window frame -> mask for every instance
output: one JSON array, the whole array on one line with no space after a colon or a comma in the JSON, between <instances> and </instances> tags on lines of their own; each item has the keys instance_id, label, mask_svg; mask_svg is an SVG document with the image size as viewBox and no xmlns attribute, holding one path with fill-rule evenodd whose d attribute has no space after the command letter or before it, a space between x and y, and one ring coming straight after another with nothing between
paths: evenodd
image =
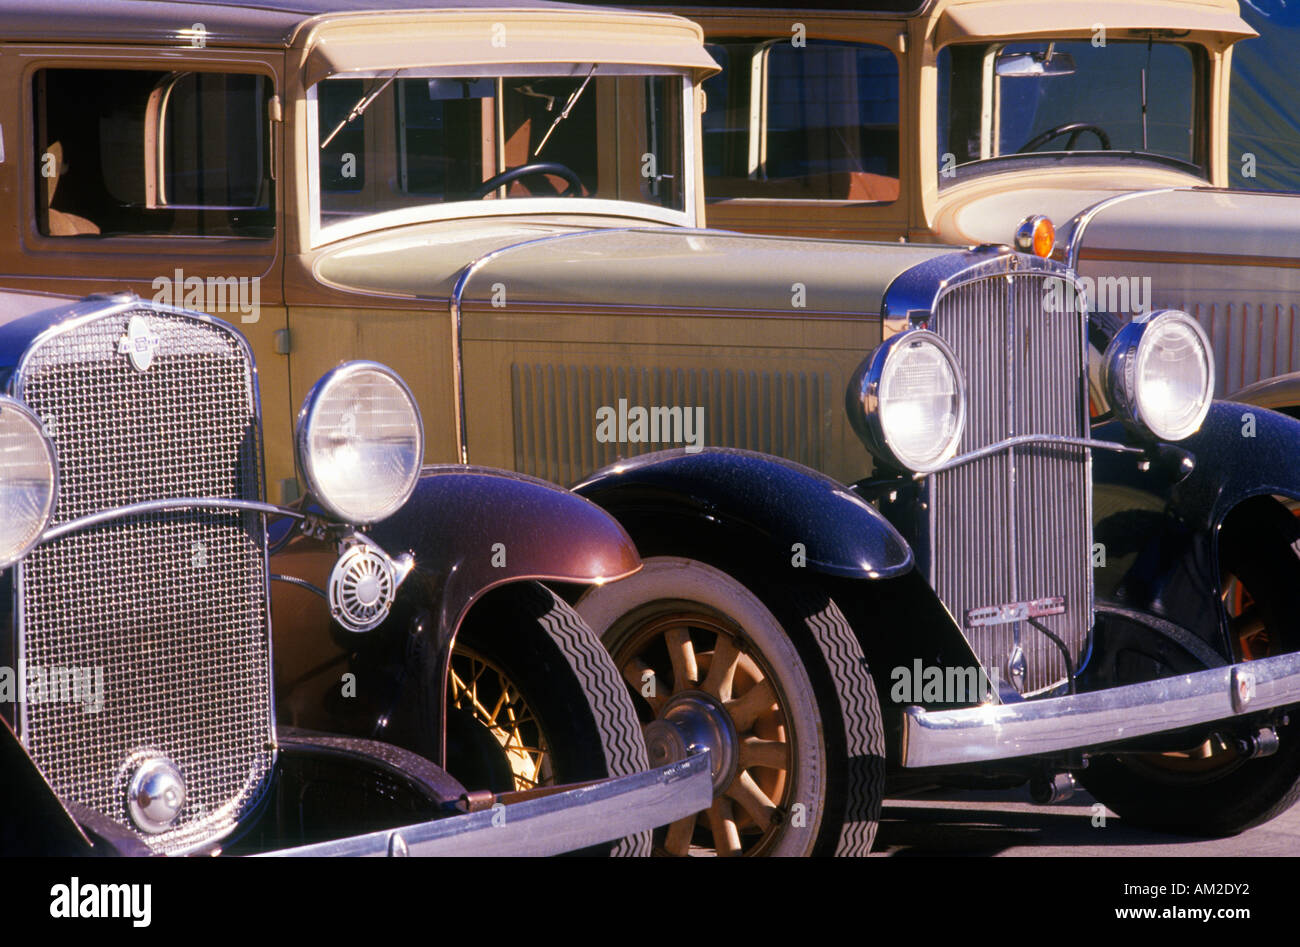
<instances>
[{"instance_id":1,"label":"window frame","mask_svg":"<svg viewBox=\"0 0 1300 947\"><path fill-rule=\"evenodd\" d=\"M706 45L752 44L752 50L748 61L749 83L749 108L746 144L748 152L747 173L749 179L755 181L766 180L770 104L770 55L772 50L790 41L789 37L730 36L706 37ZM712 206L735 202L759 202L793 206L889 207L905 202L906 174L907 165L904 132L905 120L904 63L895 49L874 39L823 36L809 33L806 39L845 47L872 47L893 57L899 89L898 103L897 144L899 172L899 195L893 200L870 201L847 198L796 198L765 196L709 196L707 177L705 181L707 203Z\"/></svg>"},{"instance_id":2,"label":"window frame","mask_svg":"<svg viewBox=\"0 0 1300 947\"><path fill-rule=\"evenodd\" d=\"M284 98L283 53L202 49L162 50L155 47L49 46L4 43L3 50L21 59L18 114L21 136L18 186L22 196L14 208L19 218L19 254L46 261L32 275L67 275L97 280L109 276L126 282L149 281L178 267L207 272L221 267L233 274L267 276L279 268L284 228L283 123L268 111L270 154L267 160L271 178L273 226L270 236L175 234L132 234L74 237L41 234L37 204L39 168L32 160L36 153L38 117L33 103L36 74L43 70L113 70L147 72L204 72L258 75L268 80L272 97ZM123 271L123 263L129 258L142 272Z\"/></svg>"},{"instance_id":3,"label":"window frame","mask_svg":"<svg viewBox=\"0 0 1300 947\"><path fill-rule=\"evenodd\" d=\"M1035 159L1058 158L1065 152L1017 153L995 153L1001 120L1002 97L1001 80L995 73L996 56L1007 46L1041 41L1021 38L986 39L948 43L935 51L936 82L940 77L939 63L943 55L961 46L988 46L982 58L980 137L980 158L965 165L967 174L945 179L939 162L935 162L937 187L940 192L976 178L1017 170L1028 171L1041 162ZM1192 109L1191 162L1169 156L1121 151L1109 152L1098 150L1077 152L1077 162L1137 162L1147 166L1173 170L1201 179L1208 186L1212 179L1210 147L1212 119L1209 86L1212 64L1207 50L1201 43L1185 38L1166 43L1187 50L1192 68ZM1044 43L1085 42L1085 37L1062 36L1040 40ZM940 124L947 118L936 107L933 112L935 140L939 139ZM1144 41L1140 37L1118 36L1111 39L1113 43L1139 44Z\"/></svg>"},{"instance_id":4,"label":"window frame","mask_svg":"<svg viewBox=\"0 0 1300 947\"><path fill-rule=\"evenodd\" d=\"M684 114L682 137L683 210L676 210L633 201L575 197L514 198L433 202L366 214L355 220L321 226L320 151L318 144L320 136L318 92L319 83L306 89L303 151L306 155L308 248L314 249L364 234L407 225L458 219L553 214L606 216L688 227L696 227L697 176L695 170L697 117L694 81L688 69L657 68L648 72L646 67L601 63L600 75L623 78L676 78L681 84L681 101ZM514 65L483 65L494 76L582 76L582 64L527 63ZM477 67L473 64L400 70L395 78L462 77ZM339 74L338 78L385 78L391 70L381 72L359 71Z\"/></svg>"}]
</instances>

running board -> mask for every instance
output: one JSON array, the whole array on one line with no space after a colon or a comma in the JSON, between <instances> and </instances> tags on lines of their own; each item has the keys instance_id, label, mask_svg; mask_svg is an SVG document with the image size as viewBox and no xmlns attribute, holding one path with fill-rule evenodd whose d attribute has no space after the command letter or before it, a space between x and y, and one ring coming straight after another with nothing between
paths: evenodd
<instances>
[{"instance_id":1,"label":"running board","mask_svg":"<svg viewBox=\"0 0 1300 947\"><path fill-rule=\"evenodd\" d=\"M1037 755L1119 742L1300 702L1300 652L1156 680L1075 695L1005 704L992 704L954 710L928 711L911 705L903 715L902 767L913 768L963 764Z\"/></svg>"}]
</instances>

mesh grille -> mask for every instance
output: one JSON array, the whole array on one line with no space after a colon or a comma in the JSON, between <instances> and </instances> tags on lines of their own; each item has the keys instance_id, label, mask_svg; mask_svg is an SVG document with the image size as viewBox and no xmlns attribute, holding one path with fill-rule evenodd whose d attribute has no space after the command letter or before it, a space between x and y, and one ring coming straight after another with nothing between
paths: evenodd
<instances>
[{"instance_id":1,"label":"mesh grille","mask_svg":"<svg viewBox=\"0 0 1300 947\"><path fill-rule=\"evenodd\" d=\"M22 653L28 668L103 668L103 706L95 712L82 702L27 702L22 737L56 791L133 828L125 808L125 785L141 756L162 754L178 765L186 783L186 803L172 830L146 839L159 851L178 852L224 835L260 794L272 764L264 530L259 516L238 512L191 510L118 519L38 547L20 568ZM135 502L181 496L259 500L260 464L252 368L235 336L223 327L174 313L128 312L95 319L45 340L29 356L21 378L23 399L44 419L58 450L61 479L56 523ZM160 341L151 365L141 372L116 348L134 314L145 315Z\"/></svg>"},{"instance_id":2,"label":"mesh grille","mask_svg":"<svg viewBox=\"0 0 1300 947\"><path fill-rule=\"evenodd\" d=\"M937 474L932 479L931 583L961 625L970 609L1063 596L1067 606L1065 614L1038 619L1066 642L1077 668L1084 651L1092 616L1090 495L1088 453L1082 447L1037 445L1020 447ZM958 453L965 453L1022 433L1086 437L1083 400L1087 353L1078 314L1044 312L1045 277L1025 274L977 279L950 291L939 303L931 327L951 344L967 378L968 421ZM1005 674L1005 661L1018 640L1028 663L1027 691L1037 691L1065 679L1065 664L1054 644L1026 622L962 629L983 663Z\"/></svg>"}]
</instances>

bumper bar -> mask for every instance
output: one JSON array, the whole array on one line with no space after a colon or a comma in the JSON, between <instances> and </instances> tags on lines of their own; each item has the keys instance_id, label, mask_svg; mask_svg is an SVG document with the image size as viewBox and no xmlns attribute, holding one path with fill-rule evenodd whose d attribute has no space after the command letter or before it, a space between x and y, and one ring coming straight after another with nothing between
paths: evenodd
<instances>
[{"instance_id":1,"label":"bumper bar","mask_svg":"<svg viewBox=\"0 0 1300 947\"><path fill-rule=\"evenodd\" d=\"M372 833L265 853L262 857L392 856L547 856L572 851L652 829L708 808L712 801L712 781L708 753L702 751L682 761L645 772L490 809Z\"/></svg>"},{"instance_id":2,"label":"bumper bar","mask_svg":"<svg viewBox=\"0 0 1300 947\"><path fill-rule=\"evenodd\" d=\"M928 711L909 706L904 713L902 766L912 768L973 763L1097 746L1216 721L1259 710L1300 703L1300 652L1178 676L1071 696L945 711Z\"/></svg>"}]
</instances>

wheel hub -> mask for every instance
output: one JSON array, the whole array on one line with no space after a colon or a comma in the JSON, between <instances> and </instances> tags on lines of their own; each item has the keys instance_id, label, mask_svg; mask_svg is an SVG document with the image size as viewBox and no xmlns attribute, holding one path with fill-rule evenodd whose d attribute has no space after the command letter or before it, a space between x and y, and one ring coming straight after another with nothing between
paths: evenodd
<instances>
[{"instance_id":1,"label":"wheel hub","mask_svg":"<svg viewBox=\"0 0 1300 947\"><path fill-rule=\"evenodd\" d=\"M690 754L704 750L709 750L714 794L719 795L736 779L738 764L738 736L732 719L717 699L703 691L689 690L678 693L666 702L657 719L645 727L645 738L651 766L661 766L684 759Z\"/></svg>"}]
</instances>

